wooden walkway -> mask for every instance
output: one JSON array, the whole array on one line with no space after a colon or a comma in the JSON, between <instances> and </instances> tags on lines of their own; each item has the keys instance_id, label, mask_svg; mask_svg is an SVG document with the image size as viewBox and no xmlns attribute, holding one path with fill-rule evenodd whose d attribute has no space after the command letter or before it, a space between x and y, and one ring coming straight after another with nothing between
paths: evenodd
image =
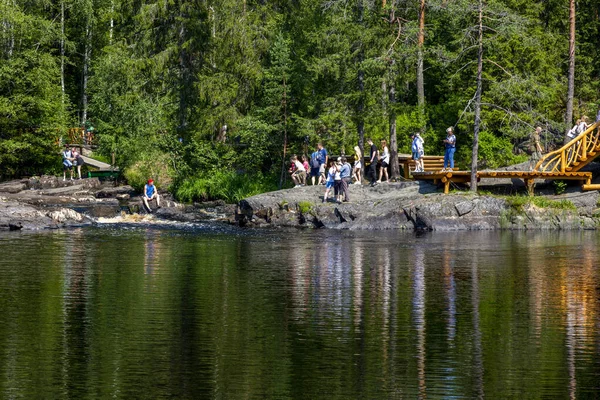
<instances>
[{"instance_id":1,"label":"wooden walkway","mask_svg":"<svg viewBox=\"0 0 600 400\"><path fill-rule=\"evenodd\" d=\"M107 163L102 162L89 157L83 156L81 156L84 161L86 165L89 165L96 168L100 171L119 171L118 167L114 167Z\"/></svg>"},{"instance_id":2,"label":"wooden walkway","mask_svg":"<svg viewBox=\"0 0 600 400\"><path fill-rule=\"evenodd\" d=\"M582 190L600 190L600 184L591 184L592 172L579 172L583 167L587 165L600 155L600 123L596 122L590 126L583 132L560 148L543 156L531 171L477 171L477 179L488 178L522 179L527 186L529 194L533 195L535 180L578 180L583 182ZM447 172L439 171L428 172L426 167L426 172L418 172L411 171L413 178L417 180L431 180L435 183L440 182L444 183L444 193L448 193L450 183L463 183L470 182L471 176L471 171L451 171ZM410 168L407 160L405 172Z\"/></svg>"},{"instance_id":3,"label":"wooden walkway","mask_svg":"<svg viewBox=\"0 0 600 400\"><path fill-rule=\"evenodd\" d=\"M477 179L486 178L522 179L525 183L528 189L529 194L532 196L535 180L547 179L556 180L578 180L584 182L584 188L591 184L592 176L592 172L563 172L521 171L479 171L477 174ZM445 171L429 172L411 172L415 180L432 180L435 185L439 182L444 183L444 194L449 193L450 183L465 183L470 182L471 176L471 171Z\"/></svg>"}]
</instances>

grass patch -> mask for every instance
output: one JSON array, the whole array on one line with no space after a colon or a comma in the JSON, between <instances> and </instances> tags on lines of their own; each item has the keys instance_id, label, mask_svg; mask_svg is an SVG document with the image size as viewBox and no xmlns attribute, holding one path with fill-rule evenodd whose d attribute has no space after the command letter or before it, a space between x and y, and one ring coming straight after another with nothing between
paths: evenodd
<instances>
[{"instance_id":1,"label":"grass patch","mask_svg":"<svg viewBox=\"0 0 600 400\"><path fill-rule=\"evenodd\" d=\"M313 203L306 201L302 201L298 203L298 209L302 214L306 214L311 212L313 208Z\"/></svg>"},{"instance_id":2,"label":"grass patch","mask_svg":"<svg viewBox=\"0 0 600 400\"><path fill-rule=\"evenodd\" d=\"M198 201L223 200L229 203L235 203L245 198L262 193L277 190L276 180L261 174L247 175L249 174L241 174L234 171L225 171L217 170L184 179L174 190L176 198L181 201L187 202Z\"/></svg>"},{"instance_id":3,"label":"grass patch","mask_svg":"<svg viewBox=\"0 0 600 400\"><path fill-rule=\"evenodd\" d=\"M564 210L575 211L577 208L570 200L552 200L542 196L516 196L508 196L504 197L505 200L510 207L518 211L522 211L525 206L532 204L539 208L558 210Z\"/></svg>"}]
</instances>

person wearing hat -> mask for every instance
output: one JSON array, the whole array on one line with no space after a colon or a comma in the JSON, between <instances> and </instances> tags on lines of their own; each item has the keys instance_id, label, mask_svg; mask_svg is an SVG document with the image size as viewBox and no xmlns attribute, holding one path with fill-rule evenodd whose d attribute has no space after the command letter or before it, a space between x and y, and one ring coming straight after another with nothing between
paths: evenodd
<instances>
[{"instance_id":1,"label":"person wearing hat","mask_svg":"<svg viewBox=\"0 0 600 400\"><path fill-rule=\"evenodd\" d=\"M145 206L148 211L153 212L149 205L149 202L154 199L156 199L157 208L160 208L160 198L157 191L156 186L155 188L153 179L149 179L147 183L144 187L143 197L142 198Z\"/></svg>"},{"instance_id":2,"label":"person wearing hat","mask_svg":"<svg viewBox=\"0 0 600 400\"><path fill-rule=\"evenodd\" d=\"M542 148L540 144L540 135L543 129L538 125L535 130L531 135L530 140L530 146L531 156L529 161L530 165L530 169L533 170L533 169L542 156Z\"/></svg>"},{"instance_id":3,"label":"person wearing hat","mask_svg":"<svg viewBox=\"0 0 600 400\"><path fill-rule=\"evenodd\" d=\"M444 167L442 171L451 171L454 167L454 155L456 148L456 138L453 131L452 126L446 129L447 134L447 138L443 140L445 147L444 163Z\"/></svg>"}]
</instances>

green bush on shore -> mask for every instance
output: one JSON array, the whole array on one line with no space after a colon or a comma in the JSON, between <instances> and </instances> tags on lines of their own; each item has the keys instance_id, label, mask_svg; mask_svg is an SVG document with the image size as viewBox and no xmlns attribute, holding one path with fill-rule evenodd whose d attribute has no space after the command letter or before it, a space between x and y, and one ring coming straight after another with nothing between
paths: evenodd
<instances>
[{"instance_id":1,"label":"green bush on shore","mask_svg":"<svg viewBox=\"0 0 600 400\"><path fill-rule=\"evenodd\" d=\"M174 194L177 199L184 202L218 200L223 200L229 203L237 202L247 197L258 194L270 191L277 190L276 179L257 173L252 175L239 173L235 171L214 170L186 178L179 184L175 186Z\"/></svg>"}]
</instances>

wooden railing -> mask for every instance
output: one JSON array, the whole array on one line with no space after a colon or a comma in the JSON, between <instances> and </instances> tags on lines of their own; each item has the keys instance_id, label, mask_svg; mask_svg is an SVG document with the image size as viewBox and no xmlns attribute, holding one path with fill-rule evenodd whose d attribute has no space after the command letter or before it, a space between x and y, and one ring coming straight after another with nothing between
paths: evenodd
<instances>
[{"instance_id":1,"label":"wooden railing","mask_svg":"<svg viewBox=\"0 0 600 400\"><path fill-rule=\"evenodd\" d=\"M566 144L560 148L543 156L534 167L532 171L543 172L559 172L561 173L577 171L590 162L600 153L600 123L596 122L583 132Z\"/></svg>"}]
</instances>

